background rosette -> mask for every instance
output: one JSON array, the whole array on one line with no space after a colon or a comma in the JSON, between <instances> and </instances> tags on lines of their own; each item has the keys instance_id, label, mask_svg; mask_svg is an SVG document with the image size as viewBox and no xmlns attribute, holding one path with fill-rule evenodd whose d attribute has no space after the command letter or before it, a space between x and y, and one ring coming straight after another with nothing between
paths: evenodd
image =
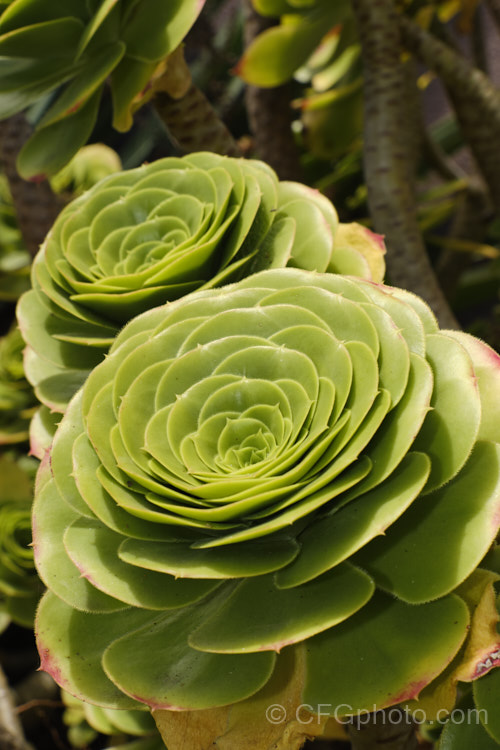
<instances>
[{"instance_id":1,"label":"background rosette","mask_svg":"<svg viewBox=\"0 0 500 750\"><path fill-rule=\"evenodd\" d=\"M33 628L36 607L40 598L43 588L35 569L31 544L31 512L33 496L33 479L38 463L34 460L26 457L18 459L11 455L0 455L0 633L11 621L28 628Z\"/></svg>"},{"instance_id":2,"label":"background rosette","mask_svg":"<svg viewBox=\"0 0 500 750\"><path fill-rule=\"evenodd\" d=\"M254 696L291 657L302 664L301 700L311 706L347 706L354 711L381 708L414 698L460 654L471 628L470 608L458 589L477 569L497 535L500 512L499 359L488 346L466 334L440 330L428 306L410 293L352 278L287 269L269 270L224 288L200 291L134 318L117 337L106 360L96 368L71 403L39 472L34 513L35 560L41 577L49 589L38 611L37 638L43 666L62 686L76 696L105 707L128 708L141 702L155 709L197 709L221 706Z\"/></svg>"},{"instance_id":3,"label":"background rosette","mask_svg":"<svg viewBox=\"0 0 500 750\"><path fill-rule=\"evenodd\" d=\"M24 342L18 327L13 327L8 333L0 338L0 446L12 445L28 441L30 422L39 405L32 388L24 376L23 363L23 356Z\"/></svg>"},{"instance_id":4,"label":"background rosette","mask_svg":"<svg viewBox=\"0 0 500 750\"><path fill-rule=\"evenodd\" d=\"M333 204L318 192L294 182L280 182L274 172L262 162L201 153L180 158L171 157L108 177L66 207L55 223L32 267L32 290L23 295L18 308L19 323L28 347L25 362L26 373L46 411L36 421L32 449L41 458L37 444L46 442L43 434L53 428L46 409L63 413L68 402L94 366L102 360L119 329L135 315L197 289L220 285L265 268L290 265L311 270L352 273L381 281L384 271L382 239L359 227L359 239L339 232L340 246L334 246L338 220Z\"/></svg>"}]
</instances>

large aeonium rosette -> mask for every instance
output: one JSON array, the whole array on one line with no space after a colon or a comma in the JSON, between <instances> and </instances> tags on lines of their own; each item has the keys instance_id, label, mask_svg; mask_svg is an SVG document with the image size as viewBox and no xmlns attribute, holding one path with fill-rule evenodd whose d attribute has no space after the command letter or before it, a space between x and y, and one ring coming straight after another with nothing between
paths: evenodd
<instances>
[{"instance_id":1,"label":"large aeonium rosette","mask_svg":"<svg viewBox=\"0 0 500 750\"><path fill-rule=\"evenodd\" d=\"M240 701L262 689L288 654L301 654L304 678L302 702L347 710L380 708L414 697L449 665L467 636L470 610L455 589L477 568L497 534L500 509L500 450L498 430L499 358L486 345L464 334L440 331L427 305L408 293L357 279L288 269L266 271L222 289L201 291L138 316L119 334L110 353L71 402L40 472L34 516L35 556L40 575L49 588L39 610L37 628L42 664L70 692L100 705L127 708L139 700L154 708L202 709Z\"/></svg>"},{"instance_id":2,"label":"large aeonium rosette","mask_svg":"<svg viewBox=\"0 0 500 750\"><path fill-rule=\"evenodd\" d=\"M28 347L25 371L41 402L54 411L64 411L68 401L90 371L103 358L119 329L134 315L199 288L212 287L266 268L290 265L311 270L351 273L380 281L383 275L382 251L375 241L370 255L349 235L334 252L334 242L338 221L334 207L323 195L298 183L278 181L276 174L261 161L227 158L206 152L179 158L168 158L106 178L85 194L71 203L60 215L33 264L32 279L33 289L23 296L18 309L19 322Z\"/></svg>"}]
</instances>

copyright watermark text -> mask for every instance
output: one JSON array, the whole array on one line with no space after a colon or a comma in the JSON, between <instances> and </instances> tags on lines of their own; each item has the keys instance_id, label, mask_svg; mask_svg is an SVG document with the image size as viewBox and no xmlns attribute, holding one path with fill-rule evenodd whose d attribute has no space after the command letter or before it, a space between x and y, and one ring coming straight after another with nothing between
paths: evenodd
<instances>
[{"instance_id":1,"label":"copyright watermark text","mask_svg":"<svg viewBox=\"0 0 500 750\"><path fill-rule=\"evenodd\" d=\"M433 718L429 719L425 710L417 708L411 711L404 711L395 707L380 711L375 704L370 711L355 712L350 704L343 704L336 706L329 704L319 704L314 706L307 704L301 704L290 712L283 704L276 703L268 706L265 713L267 721L272 724L280 724L294 720L302 724L321 723L329 717L344 725L350 724L359 728L369 724L376 724L399 725L403 723L410 724L423 724L429 721L441 723L446 721L456 724L488 724L488 715L485 709L470 709L464 710L456 708L450 712L441 708Z\"/></svg>"}]
</instances>

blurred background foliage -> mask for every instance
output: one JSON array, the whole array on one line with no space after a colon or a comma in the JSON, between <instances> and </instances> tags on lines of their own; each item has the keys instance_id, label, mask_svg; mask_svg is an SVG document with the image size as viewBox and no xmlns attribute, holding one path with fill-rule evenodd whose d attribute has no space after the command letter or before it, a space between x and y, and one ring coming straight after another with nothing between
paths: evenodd
<instances>
[{"instance_id":1,"label":"blurred background foliage","mask_svg":"<svg viewBox=\"0 0 500 750\"><path fill-rule=\"evenodd\" d=\"M35 672L38 665L31 628L40 586L34 572L29 523L32 488L38 460L29 456L29 423L38 401L23 375L21 338L14 322L16 300L29 286L30 263L61 207L105 175L166 156L201 150L264 159L285 179L301 180L331 198L343 222L358 221L386 237L388 282L411 289L429 301L444 327L460 326L500 350L500 0L233 0L206 0L205 4L190 3L188 16L178 28L183 44L173 51L159 32L154 56L143 51L154 3L141 1L146 14L140 38L125 31L124 41L117 42L106 25L114 6L133 7L132 1L83 3L98 39L102 38L104 67L96 65L93 53L72 61L67 75L57 68L58 51L52 50L50 83L33 90L26 76L19 88L30 96L13 98L11 75L24 47L23 75L38 59L28 44L29 36L13 38L14 8L21 8L21 22L30 26L29 10L45 13L38 0L0 1L0 384L0 662L14 697L0 712L11 714L9 750L91 748L158 750L161 746L148 714L116 717L59 694L47 675ZM135 84L123 94L123 76L135 43L139 48ZM67 8L83 5L72 1L63 9L66 26L78 30ZM58 41L45 30L37 51L46 56L47 40ZM316 748L342 747L341 733L334 741L314 744ZM129 59L113 79L111 61ZM425 735L428 748L437 735L435 727ZM58 10L49 13L51 23L57 19ZM75 88L75 74L83 84Z\"/></svg>"}]
</instances>

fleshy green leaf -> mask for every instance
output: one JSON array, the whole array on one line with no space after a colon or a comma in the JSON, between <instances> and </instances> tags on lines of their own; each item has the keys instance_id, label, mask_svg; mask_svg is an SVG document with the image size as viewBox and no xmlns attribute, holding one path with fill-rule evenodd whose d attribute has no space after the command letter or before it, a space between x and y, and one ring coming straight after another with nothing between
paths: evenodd
<instances>
[{"instance_id":1,"label":"fleshy green leaf","mask_svg":"<svg viewBox=\"0 0 500 750\"><path fill-rule=\"evenodd\" d=\"M329 705L332 713L339 707L336 716L354 714L360 711L372 711L374 704L379 709L416 697L422 688L447 666L465 638L469 619L467 607L459 598L453 595L432 603L416 606L403 603L379 593L361 610L346 621L308 641L306 660L307 677L303 700L313 707ZM342 675L342 679L332 680L332 675Z\"/></svg>"},{"instance_id":2,"label":"fleshy green leaf","mask_svg":"<svg viewBox=\"0 0 500 750\"><path fill-rule=\"evenodd\" d=\"M187 638L203 616L203 612L187 608L179 613L157 617L152 624L114 642L106 651L103 662L107 673L119 687L154 708L208 708L235 702L253 694L268 681L275 663L275 654L271 652L244 654L211 654L198 651L188 645Z\"/></svg>"},{"instance_id":3,"label":"fleshy green leaf","mask_svg":"<svg viewBox=\"0 0 500 750\"><path fill-rule=\"evenodd\" d=\"M425 602L447 594L462 582L480 562L497 534L500 508L500 445L481 441L476 445L469 461L453 481L431 494L418 498L407 511L387 532L383 539L375 539L355 556L355 561L372 574L379 585L406 601L413 603Z\"/></svg>"},{"instance_id":4,"label":"fleshy green leaf","mask_svg":"<svg viewBox=\"0 0 500 750\"><path fill-rule=\"evenodd\" d=\"M271 576L259 577L242 582L219 610L191 635L189 643L199 650L223 653L247 653L251 651L270 650L279 651L285 646L310 637L350 617L368 601L374 590L371 579L359 570L345 563L307 584L284 591L276 588Z\"/></svg>"},{"instance_id":5,"label":"fleshy green leaf","mask_svg":"<svg viewBox=\"0 0 500 750\"><path fill-rule=\"evenodd\" d=\"M41 668L55 678L60 686L77 697L111 708L134 708L137 704L135 700L127 696L108 679L101 666L102 655L109 643L126 632L154 619L155 614L150 611L127 608L115 613L101 614L84 613L74 609L49 591L44 595L38 610L36 624L37 645L41 659ZM80 657L75 659L76 653Z\"/></svg>"},{"instance_id":6,"label":"fleshy green leaf","mask_svg":"<svg viewBox=\"0 0 500 750\"><path fill-rule=\"evenodd\" d=\"M473 692L476 709L481 721L488 733L496 742L500 744L500 719L498 711L498 707L500 698L500 670L498 666L473 683ZM500 653L497 658L497 663L500 663Z\"/></svg>"},{"instance_id":7,"label":"fleshy green leaf","mask_svg":"<svg viewBox=\"0 0 500 750\"><path fill-rule=\"evenodd\" d=\"M407 509L424 485L429 471L429 461L424 454L409 453L389 478L375 488L349 503L336 512L320 519L305 530L300 536L301 551L295 560L283 570L276 573L276 580L278 587L285 588L298 585L313 578L346 559L376 536L384 534L386 529Z\"/></svg>"},{"instance_id":8,"label":"fleshy green leaf","mask_svg":"<svg viewBox=\"0 0 500 750\"><path fill-rule=\"evenodd\" d=\"M87 141L94 125L98 109L101 91L97 90L75 114L38 130L23 147L17 161L17 167L20 174L24 179L30 179L51 176L61 169Z\"/></svg>"}]
</instances>

